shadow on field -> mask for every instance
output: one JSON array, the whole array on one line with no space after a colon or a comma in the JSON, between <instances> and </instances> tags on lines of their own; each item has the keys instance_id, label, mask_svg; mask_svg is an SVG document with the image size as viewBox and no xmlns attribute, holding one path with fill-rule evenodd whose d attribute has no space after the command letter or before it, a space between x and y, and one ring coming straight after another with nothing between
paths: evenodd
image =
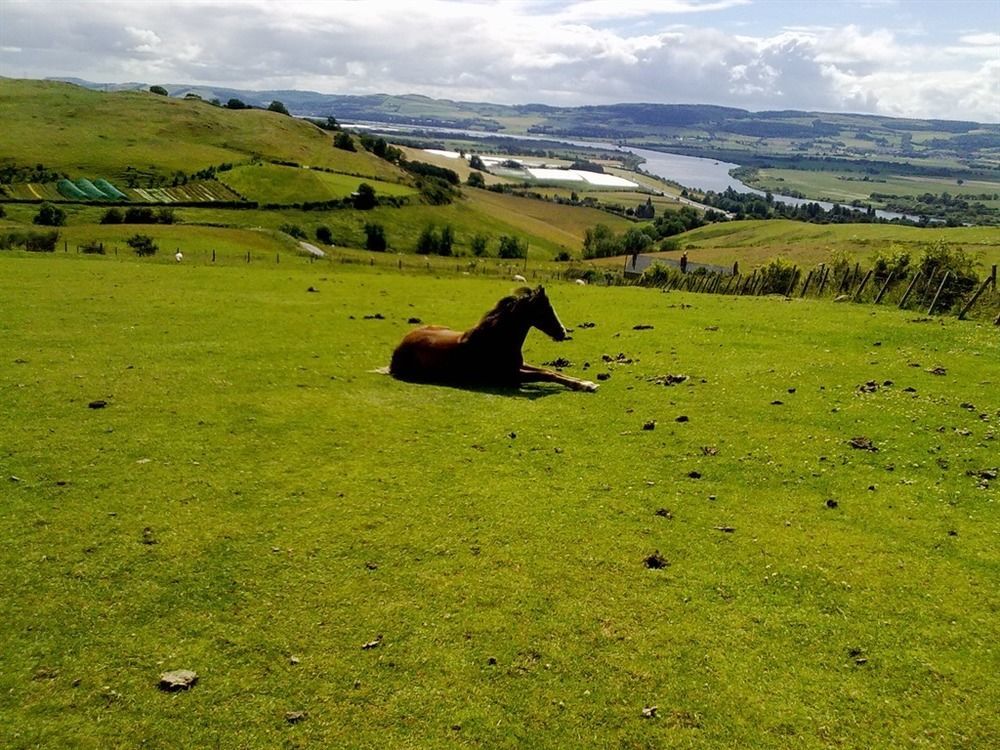
<instances>
[{"instance_id":1,"label":"shadow on field","mask_svg":"<svg viewBox=\"0 0 1000 750\"><path fill-rule=\"evenodd\" d=\"M519 386L506 387L465 385L433 383L421 383L410 381L399 381L410 385L470 392L531 400L535 400L560 393L569 393L565 387L557 384L527 384Z\"/></svg>"}]
</instances>

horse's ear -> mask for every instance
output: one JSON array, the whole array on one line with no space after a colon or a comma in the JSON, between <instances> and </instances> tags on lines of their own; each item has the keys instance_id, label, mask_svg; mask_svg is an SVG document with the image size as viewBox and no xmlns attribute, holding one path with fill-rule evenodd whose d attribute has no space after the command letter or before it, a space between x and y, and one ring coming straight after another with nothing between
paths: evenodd
<instances>
[{"instance_id":1,"label":"horse's ear","mask_svg":"<svg viewBox=\"0 0 1000 750\"><path fill-rule=\"evenodd\" d=\"M514 291L515 297L530 297L532 294L532 290L528 287L521 287Z\"/></svg>"},{"instance_id":2,"label":"horse's ear","mask_svg":"<svg viewBox=\"0 0 1000 750\"><path fill-rule=\"evenodd\" d=\"M545 296L545 291L543 286L539 285L534 291L535 296Z\"/></svg>"}]
</instances>

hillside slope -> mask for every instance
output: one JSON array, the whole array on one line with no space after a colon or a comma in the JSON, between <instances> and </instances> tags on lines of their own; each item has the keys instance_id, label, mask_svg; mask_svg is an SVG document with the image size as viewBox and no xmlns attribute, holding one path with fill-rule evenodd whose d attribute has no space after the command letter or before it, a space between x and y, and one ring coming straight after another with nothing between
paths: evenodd
<instances>
[{"instance_id":1,"label":"hillside slope","mask_svg":"<svg viewBox=\"0 0 1000 750\"><path fill-rule=\"evenodd\" d=\"M73 176L88 174L121 179L127 166L144 173L168 175L178 171L190 173L221 163L244 161L256 154L266 160L279 160L330 168L346 173L396 181L402 174L397 168L363 151L351 152L333 148L330 134L309 123L269 111L224 109L198 100L181 100L143 92L97 92L66 83L0 79L0 167L42 165Z\"/></svg>"}]
</instances>

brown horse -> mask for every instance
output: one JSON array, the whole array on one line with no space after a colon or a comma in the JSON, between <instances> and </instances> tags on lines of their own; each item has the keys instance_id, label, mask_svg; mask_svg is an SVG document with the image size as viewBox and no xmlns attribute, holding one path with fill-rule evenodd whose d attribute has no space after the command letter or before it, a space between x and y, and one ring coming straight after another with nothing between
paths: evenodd
<instances>
[{"instance_id":1,"label":"brown horse","mask_svg":"<svg viewBox=\"0 0 1000 750\"><path fill-rule=\"evenodd\" d=\"M525 364L522 357L521 348L530 328L534 326L558 342L567 339L567 333L553 309L543 287L532 290L522 287L515 295L501 299L476 327L464 332L455 331L441 326L425 326L409 332L394 351L389 371L396 378L413 382L468 386L516 387L529 382L551 382L563 384L575 390L596 391L596 383L570 377L561 373Z\"/></svg>"}]
</instances>

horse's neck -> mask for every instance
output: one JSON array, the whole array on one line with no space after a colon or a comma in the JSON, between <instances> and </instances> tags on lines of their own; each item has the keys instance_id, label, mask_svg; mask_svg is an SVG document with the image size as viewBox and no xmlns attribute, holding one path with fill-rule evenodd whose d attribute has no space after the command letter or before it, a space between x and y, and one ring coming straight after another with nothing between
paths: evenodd
<instances>
[{"instance_id":1,"label":"horse's neck","mask_svg":"<svg viewBox=\"0 0 1000 750\"><path fill-rule=\"evenodd\" d=\"M495 322L488 326L478 326L466 332L464 339L471 344L485 348L508 349L520 352L532 323L522 316L512 316Z\"/></svg>"}]
</instances>

